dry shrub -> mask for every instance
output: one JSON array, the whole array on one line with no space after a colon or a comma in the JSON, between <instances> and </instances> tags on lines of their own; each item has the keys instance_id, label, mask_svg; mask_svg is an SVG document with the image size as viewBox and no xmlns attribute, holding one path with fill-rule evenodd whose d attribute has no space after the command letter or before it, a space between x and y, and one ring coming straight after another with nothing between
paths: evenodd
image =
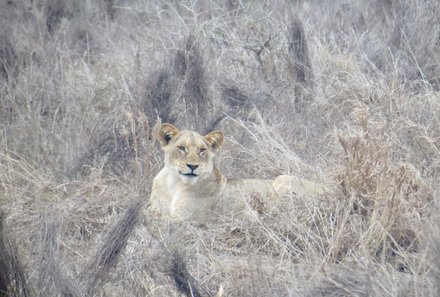
<instances>
[{"instance_id":1,"label":"dry shrub","mask_svg":"<svg viewBox=\"0 0 440 297\"><path fill-rule=\"evenodd\" d=\"M114 20L116 13L116 9L115 0L103 0L103 2L105 9L106 15L110 20Z\"/></svg>"},{"instance_id":2,"label":"dry shrub","mask_svg":"<svg viewBox=\"0 0 440 297\"><path fill-rule=\"evenodd\" d=\"M208 92L208 81L206 75L205 67L202 53L200 49L200 44L194 35L190 34L185 40L184 46L184 50L178 50L174 59L173 71L177 79L175 89L177 93L178 99L183 100L184 105L183 110L185 115L182 117L182 126L201 131L205 129L206 122L209 118L208 114L212 106Z\"/></svg>"},{"instance_id":3,"label":"dry shrub","mask_svg":"<svg viewBox=\"0 0 440 297\"><path fill-rule=\"evenodd\" d=\"M422 174L432 176L436 178L440 176L440 139L435 135L438 135L440 127L440 122L435 121L437 109L430 111L423 111L424 116L423 121L432 123L428 126L424 123L417 123L415 119L399 119L396 121L397 133L396 137L405 145L408 156L405 157L411 160L414 165L421 170ZM429 103L425 105L429 108L430 104Z\"/></svg>"},{"instance_id":4,"label":"dry shrub","mask_svg":"<svg viewBox=\"0 0 440 297\"><path fill-rule=\"evenodd\" d=\"M152 119L158 117L159 117L162 122L167 123L172 123L176 121L176 115L173 111L172 93L175 91L174 86L174 82L171 75L168 70L160 70L152 73L148 79L147 82L145 99L140 103L142 104L141 109L147 116L147 117Z\"/></svg>"},{"instance_id":5,"label":"dry shrub","mask_svg":"<svg viewBox=\"0 0 440 297\"><path fill-rule=\"evenodd\" d=\"M224 80L220 85L221 98L225 106L225 113L232 118L251 119L254 108L260 113L267 115L268 113L269 107L276 110L279 106L278 102L269 93L257 92L258 90L253 89L249 90L244 86L240 86L230 80Z\"/></svg>"},{"instance_id":6,"label":"dry shrub","mask_svg":"<svg viewBox=\"0 0 440 297\"><path fill-rule=\"evenodd\" d=\"M278 103L274 100L270 94L260 93L255 92L255 90L248 90L243 87L239 86L234 82L230 80L225 80L219 84L219 88L221 99L219 106L215 108L216 112L212 115L212 120L206 125L206 129L202 132L206 134L216 129L231 131L228 133L233 134L232 129L233 124L227 119L239 119L249 121L251 122L258 118L260 113L266 114L269 110L269 106L272 108L278 108Z\"/></svg>"},{"instance_id":7,"label":"dry shrub","mask_svg":"<svg viewBox=\"0 0 440 297\"><path fill-rule=\"evenodd\" d=\"M390 13L392 14L394 30L389 42L397 51L396 55L401 59L400 66L403 71L404 79L417 80L425 80L437 88L439 87L439 81L438 70L439 72L438 60L440 53L438 50L440 33L436 30L431 29L436 27L440 20L439 14L440 10L440 4L436 2L424 1L400 0L393 4ZM425 44L421 47L417 45Z\"/></svg>"},{"instance_id":8,"label":"dry shrub","mask_svg":"<svg viewBox=\"0 0 440 297\"><path fill-rule=\"evenodd\" d=\"M338 138L344 152L344 166L339 174L341 188L344 195L341 201L350 212L341 216L341 229L349 221L349 217L357 217L365 224L362 231L363 235L359 238L372 255L384 262L402 251L417 251L420 238L416 236L420 227L416 222L426 215L431 204L432 194L420 177L419 173L409 164L400 163L392 160L387 139L384 133L384 123L371 121L366 110L358 109L353 114L359 126L358 130L346 133L340 132ZM332 251L333 257L339 258L342 246L338 246Z\"/></svg>"},{"instance_id":9,"label":"dry shrub","mask_svg":"<svg viewBox=\"0 0 440 297\"><path fill-rule=\"evenodd\" d=\"M311 196L307 197L300 195L291 195L282 198L274 204L264 217L263 221L265 226L267 226L271 232L277 236L279 246L286 250L278 249L280 254L287 253L291 261L298 263L305 261L315 262L317 256L321 257L326 256L333 245L332 239L335 231L336 204L330 195L326 196Z\"/></svg>"},{"instance_id":10,"label":"dry shrub","mask_svg":"<svg viewBox=\"0 0 440 297\"><path fill-rule=\"evenodd\" d=\"M147 161L151 155L154 142L151 135L151 131L149 122L146 116L142 113L135 113L126 111L124 119L119 119L112 118L104 122L97 133L98 135L90 140L86 151L79 159L75 161L76 165L71 168L70 175L75 175L79 173L82 175L86 175L90 173L90 167L95 167L100 168L104 174L112 174L116 175L131 174L141 174L149 168Z\"/></svg>"},{"instance_id":11,"label":"dry shrub","mask_svg":"<svg viewBox=\"0 0 440 297\"><path fill-rule=\"evenodd\" d=\"M334 265L328 267L322 268L322 272L311 277L304 289L292 296L305 296L309 297L316 296L322 297L327 296L333 297L352 296L375 296L379 297L404 296L414 296L413 288L414 284L410 276L405 274L397 275L392 274L388 271L372 263L368 263L364 265L358 262L351 262L346 264ZM399 286L395 286L395 282L399 282Z\"/></svg>"},{"instance_id":12,"label":"dry shrub","mask_svg":"<svg viewBox=\"0 0 440 297\"><path fill-rule=\"evenodd\" d=\"M291 24L288 30L288 49L290 57L289 66L290 73L292 77L294 85L295 99L295 103L312 100L313 82L314 77L308 46L307 39L303 25L300 19L295 16L291 16Z\"/></svg>"},{"instance_id":13,"label":"dry shrub","mask_svg":"<svg viewBox=\"0 0 440 297\"><path fill-rule=\"evenodd\" d=\"M253 103L249 95L243 90L242 90L238 87L232 84L223 83L221 86L222 88L221 90L223 99L229 106L238 110L248 108Z\"/></svg>"},{"instance_id":14,"label":"dry shrub","mask_svg":"<svg viewBox=\"0 0 440 297\"><path fill-rule=\"evenodd\" d=\"M253 108L248 116L247 121L228 118L232 121L234 129L240 128L241 134L236 135L231 141L240 148L240 157L235 160L235 166L243 161L246 165L240 173L244 175L248 172L252 173L251 177L268 178L273 178L278 175L285 174L299 175L301 177L308 176L316 176L317 167L307 164L289 145L285 136L294 137L289 134L295 134L295 127L280 127L264 120L263 115L258 109ZM277 116L275 112L269 116ZM279 111L278 116L281 112L283 111Z\"/></svg>"},{"instance_id":15,"label":"dry shrub","mask_svg":"<svg viewBox=\"0 0 440 297\"><path fill-rule=\"evenodd\" d=\"M88 296L100 291L105 283L110 279L110 273L117 262L137 221L138 215L145 199L131 198L136 196L123 182L114 188L116 180L102 177L102 172L92 170L88 180L84 182L55 183L54 178L43 174L32 168L23 160L17 160L8 155L2 155L2 169L8 168L7 175L2 170L2 186L7 196L13 199L3 206L12 233L18 238L20 258L25 259L26 263L23 270L28 274L32 272L33 278L24 277L41 296ZM14 189L18 183L27 190L18 193ZM83 247L90 251L97 249L96 254L80 252ZM21 273L20 267L13 266L15 274ZM95 241L101 237L104 238L103 243ZM129 204L123 213L124 204ZM24 196L17 200L17 195ZM18 277L17 284L22 281Z\"/></svg>"},{"instance_id":16,"label":"dry shrub","mask_svg":"<svg viewBox=\"0 0 440 297\"><path fill-rule=\"evenodd\" d=\"M248 297L255 296L288 296L288 278L291 277L290 271L283 271L284 268L274 267L268 258L248 255L246 260L240 257L231 256L228 260L221 264L217 267L226 274L226 280L225 285L220 287L224 292L224 296L244 296Z\"/></svg>"},{"instance_id":17,"label":"dry shrub","mask_svg":"<svg viewBox=\"0 0 440 297\"><path fill-rule=\"evenodd\" d=\"M6 229L4 223L5 215L0 211L0 296L5 297L13 296L16 297L24 297L31 296L32 292L28 284L28 278L22 266L18 250L9 233Z\"/></svg>"},{"instance_id":18,"label":"dry shrub","mask_svg":"<svg viewBox=\"0 0 440 297\"><path fill-rule=\"evenodd\" d=\"M198 131L207 131L209 127L215 126L218 122L219 112L214 113L217 116L211 119L213 104L208 91L209 83L206 72L203 56L200 47L200 43L193 34L189 34L184 42L183 49L177 50L171 59L173 63L164 63L169 65L163 69L152 72L147 79L144 98L140 101L141 110L151 118L159 117L162 122L166 122Z\"/></svg>"},{"instance_id":19,"label":"dry shrub","mask_svg":"<svg viewBox=\"0 0 440 297\"><path fill-rule=\"evenodd\" d=\"M97 254L94 256L81 274L82 282L86 284L87 292L92 296L96 294L111 278L110 272L116 265L138 220L140 211L144 206L145 199L140 197L133 200L131 204L120 219L116 222L108 232L105 239L99 248Z\"/></svg>"},{"instance_id":20,"label":"dry shrub","mask_svg":"<svg viewBox=\"0 0 440 297\"><path fill-rule=\"evenodd\" d=\"M188 296L200 297L205 296L214 296L208 289L201 285L199 281L192 276L189 272L184 257L176 251L172 256L172 265L171 269L170 274L174 279L176 283L178 290Z\"/></svg>"},{"instance_id":21,"label":"dry shrub","mask_svg":"<svg viewBox=\"0 0 440 297\"><path fill-rule=\"evenodd\" d=\"M56 29L60 22L64 18L71 18L73 15L73 11L68 3L68 2L60 0L44 0L42 1L38 1L36 7L40 6L44 14L46 26L48 31L52 32ZM77 1L72 1L73 4Z\"/></svg>"},{"instance_id":22,"label":"dry shrub","mask_svg":"<svg viewBox=\"0 0 440 297\"><path fill-rule=\"evenodd\" d=\"M62 236L61 227L61 217L58 208L49 206L43 209L39 215L38 221L39 235L34 253L37 257L37 265L38 277L35 286L39 296L54 296L58 295L67 296L84 296L84 291L78 282L69 275L70 264L66 263L62 251L60 236Z\"/></svg>"},{"instance_id":23,"label":"dry shrub","mask_svg":"<svg viewBox=\"0 0 440 297\"><path fill-rule=\"evenodd\" d=\"M83 22L92 20L94 18L105 18L107 17L112 18L114 15L114 0L101 0L97 1L96 6L89 3L85 3L75 0L68 1L60 0L38 0L31 4L32 8L36 14L41 13L48 31L51 34L55 34L60 27L63 21L66 20L82 21Z\"/></svg>"},{"instance_id":24,"label":"dry shrub","mask_svg":"<svg viewBox=\"0 0 440 297\"><path fill-rule=\"evenodd\" d=\"M426 235L428 243L427 248L426 258L428 269L429 280L431 284L431 292L430 292L432 296L438 296L440 293L440 246L439 233L440 223L437 216L427 224Z\"/></svg>"},{"instance_id":25,"label":"dry shrub","mask_svg":"<svg viewBox=\"0 0 440 297\"><path fill-rule=\"evenodd\" d=\"M18 57L10 35L8 35L4 32L0 32L0 78L1 78L7 81L15 79L17 75L18 68L17 61Z\"/></svg>"},{"instance_id":26,"label":"dry shrub","mask_svg":"<svg viewBox=\"0 0 440 297\"><path fill-rule=\"evenodd\" d=\"M145 250L143 259L152 265L146 265L148 270L153 269L154 276L157 286L161 287L172 282L177 284L178 288L191 294L205 296L225 296L263 296L273 294L283 296L286 292L285 284L289 276L273 279L277 275L281 276L283 268L273 267L272 258L266 255L276 254L280 247L275 243L269 230L265 230L245 220L225 218L206 227L187 223L170 227L160 228L162 236L158 238L160 245L160 251L153 245ZM173 251L178 251L177 258ZM225 295L219 295L221 291Z\"/></svg>"},{"instance_id":27,"label":"dry shrub","mask_svg":"<svg viewBox=\"0 0 440 297\"><path fill-rule=\"evenodd\" d=\"M226 1L225 5L228 12L229 13L233 14L237 14L243 11L243 5L240 1L236 0L226 0L225 3Z\"/></svg>"},{"instance_id":28,"label":"dry shrub","mask_svg":"<svg viewBox=\"0 0 440 297\"><path fill-rule=\"evenodd\" d=\"M209 296L437 296L439 275L438 228L436 224L423 239L420 230L435 221L426 208L434 204L426 184L435 188L439 176L438 61L438 3L422 0L374 1L292 1L273 3L266 1L142 1L66 1L55 0L9 1L0 4L2 32L0 51L0 73L2 77L0 113L0 208L6 215L7 230L0 239L0 290L27 290L41 296ZM335 172L340 188L324 197L284 197L267 205L255 196L249 206L259 213L252 221L224 216L206 226L157 222L142 212L154 174L162 167L162 157L151 138L151 126L156 117L181 127L203 132L219 126L230 138L220 156L222 170L228 177L271 178L279 174L292 174L320 180L332 180L324 172ZM293 113L297 96L305 87L304 94L313 91L313 101L302 111ZM328 140L334 126L340 130L337 148ZM288 3L294 2L295 18L282 18ZM348 116L361 101L369 107L369 114L361 110Z\"/></svg>"}]
</instances>

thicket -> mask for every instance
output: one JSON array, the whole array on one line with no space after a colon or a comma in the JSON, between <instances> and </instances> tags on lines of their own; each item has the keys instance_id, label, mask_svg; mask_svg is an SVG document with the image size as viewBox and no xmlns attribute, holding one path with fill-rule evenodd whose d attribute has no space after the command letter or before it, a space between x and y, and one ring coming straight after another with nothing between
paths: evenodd
<instances>
[{"instance_id":1,"label":"thicket","mask_svg":"<svg viewBox=\"0 0 440 297\"><path fill-rule=\"evenodd\" d=\"M365 1L252 1L168 0L140 1L19 0L0 2L0 296L438 296L440 292L440 226L437 214L440 171L440 3L431 0ZM280 174L291 174L325 183L335 191L326 197L281 197L251 222L238 218L220 217L204 227L193 223L172 224L151 219L144 211L152 179L162 166L162 155L152 135L157 123L170 122L180 128L193 129L204 133L217 128L227 135L227 144L217 157L220 168L227 177L272 178Z\"/></svg>"}]
</instances>

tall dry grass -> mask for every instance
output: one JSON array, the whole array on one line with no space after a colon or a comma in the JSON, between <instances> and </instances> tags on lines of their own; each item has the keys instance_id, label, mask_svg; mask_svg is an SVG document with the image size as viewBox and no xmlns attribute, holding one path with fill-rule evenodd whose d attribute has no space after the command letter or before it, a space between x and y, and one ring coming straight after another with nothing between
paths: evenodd
<instances>
[{"instance_id":1,"label":"tall dry grass","mask_svg":"<svg viewBox=\"0 0 440 297\"><path fill-rule=\"evenodd\" d=\"M438 296L439 258L438 182L440 177L439 62L440 6L436 1L420 0L377 1L272 1L118 1L19 0L0 3L0 296ZM324 197L284 196L267 206L257 199L249 205L260 212L253 222L238 218L217 217L208 226L189 223L174 224L155 220L143 212L153 178L163 164L161 153L152 136L155 125L161 121L204 132L220 128L228 137L224 148L217 157L220 168L229 177L271 178L284 173L324 182L334 192Z\"/></svg>"}]
</instances>

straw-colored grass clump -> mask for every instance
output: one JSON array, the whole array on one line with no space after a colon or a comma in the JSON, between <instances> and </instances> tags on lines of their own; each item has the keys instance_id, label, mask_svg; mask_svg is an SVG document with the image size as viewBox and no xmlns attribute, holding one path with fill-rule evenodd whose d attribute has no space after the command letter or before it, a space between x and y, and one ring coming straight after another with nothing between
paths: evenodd
<instances>
[{"instance_id":1,"label":"straw-colored grass clump","mask_svg":"<svg viewBox=\"0 0 440 297\"><path fill-rule=\"evenodd\" d=\"M277 1L269 4L265 1L104 1L25 0L0 2L0 296L439 296L439 258L438 183L440 176L439 29L440 5L434 1L410 0L388 1ZM216 155L215 164L227 178L271 179L283 174L316 181L331 189L324 195L307 196L288 192L267 204L261 197L236 197L255 214L251 219L223 214L204 224L158 220L145 212L153 178L163 166L163 156L152 132L161 121L204 134L219 129L226 135L223 149Z\"/></svg>"}]
</instances>

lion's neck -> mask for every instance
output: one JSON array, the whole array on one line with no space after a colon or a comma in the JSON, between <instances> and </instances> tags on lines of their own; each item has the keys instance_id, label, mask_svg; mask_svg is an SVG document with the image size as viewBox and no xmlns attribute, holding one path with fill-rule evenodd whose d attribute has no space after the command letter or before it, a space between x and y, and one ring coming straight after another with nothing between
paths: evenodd
<instances>
[{"instance_id":1,"label":"lion's neck","mask_svg":"<svg viewBox=\"0 0 440 297\"><path fill-rule=\"evenodd\" d=\"M221 196L226 184L226 180L218 169L214 169L209 175L199 179L193 184L183 182L179 176L175 173L166 175L166 186L168 194L167 201L168 199L170 214L172 215L179 210L184 211L188 206L197 207L192 204L198 205L199 208L210 208L217 203L217 198Z\"/></svg>"}]
</instances>

